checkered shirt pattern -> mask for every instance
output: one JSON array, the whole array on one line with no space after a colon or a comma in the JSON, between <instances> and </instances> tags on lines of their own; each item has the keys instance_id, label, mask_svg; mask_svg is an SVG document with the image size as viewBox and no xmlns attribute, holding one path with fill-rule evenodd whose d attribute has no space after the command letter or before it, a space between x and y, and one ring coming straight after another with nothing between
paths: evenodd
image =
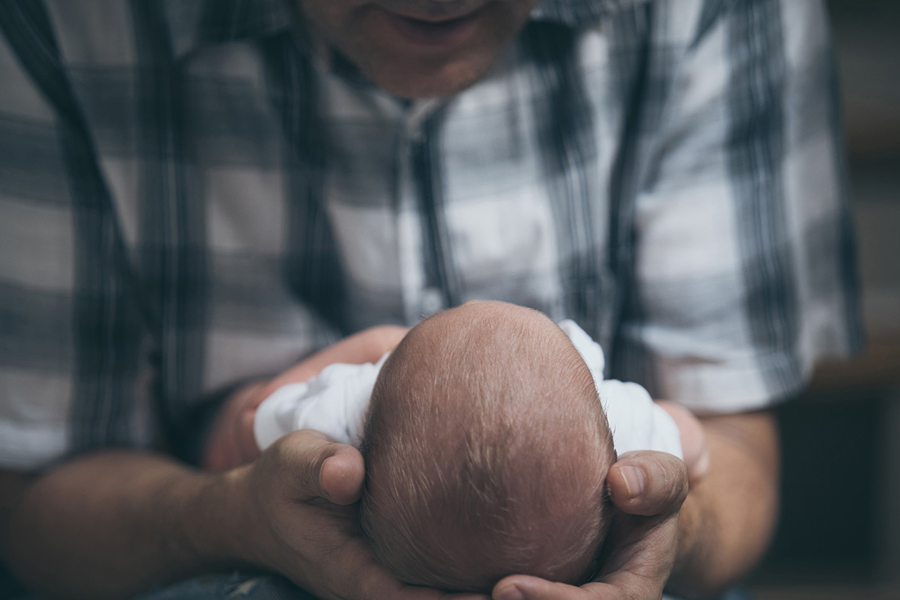
<instances>
[{"instance_id":1,"label":"checkered shirt pattern","mask_svg":"<svg viewBox=\"0 0 900 600\"><path fill-rule=\"evenodd\" d=\"M275 0L3 0L0 14L0 468L31 470L79 452L105 447L153 447L191 435L191 414L207 397L241 381L273 373L346 334L377 323L408 323L473 298L507 300L539 309L554 319L572 318L603 344L611 377L639 381L654 394L706 413L763 408L797 393L820 355L845 353L859 346L851 224L844 198L839 106L824 9L816 0L542 0L522 32L482 80L451 98L409 102L376 89L343 57L303 37Z\"/></svg>"}]
</instances>

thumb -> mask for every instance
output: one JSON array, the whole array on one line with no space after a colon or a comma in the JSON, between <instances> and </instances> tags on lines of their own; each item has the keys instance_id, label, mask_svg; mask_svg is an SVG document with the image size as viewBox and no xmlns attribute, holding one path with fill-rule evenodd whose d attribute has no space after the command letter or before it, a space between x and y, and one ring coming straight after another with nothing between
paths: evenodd
<instances>
[{"instance_id":1,"label":"thumb","mask_svg":"<svg viewBox=\"0 0 900 600\"><path fill-rule=\"evenodd\" d=\"M361 496L365 473L364 462L361 453L351 446L334 442L324 434L313 430L299 430L284 436L273 445L273 450L280 455L285 464L286 472L293 474L293 493L301 500L311 500L319 497L343 506L356 502Z\"/></svg>"},{"instance_id":2,"label":"thumb","mask_svg":"<svg viewBox=\"0 0 900 600\"><path fill-rule=\"evenodd\" d=\"M678 511L687 495L688 489L688 480L686 468L682 460L668 453L649 451L636 451L624 454L610 469L607 478L607 485L613 502L619 509L628 514L644 516L668 516Z\"/></svg>"}]
</instances>

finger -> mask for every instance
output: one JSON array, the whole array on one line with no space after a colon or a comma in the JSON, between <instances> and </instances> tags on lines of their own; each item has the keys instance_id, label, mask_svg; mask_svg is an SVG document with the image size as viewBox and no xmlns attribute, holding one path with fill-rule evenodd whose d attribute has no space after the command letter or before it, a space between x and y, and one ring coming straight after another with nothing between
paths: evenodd
<instances>
[{"instance_id":1,"label":"finger","mask_svg":"<svg viewBox=\"0 0 900 600\"><path fill-rule=\"evenodd\" d=\"M592 600L658 600L662 595L666 578L659 580L650 579L624 571L620 571L605 577L603 582L597 581L585 584L582 588Z\"/></svg>"},{"instance_id":2,"label":"finger","mask_svg":"<svg viewBox=\"0 0 900 600\"><path fill-rule=\"evenodd\" d=\"M536 577L521 575L513 575L503 579L495 585L492 591L492 600L592 600L603 597L589 593L586 589L561 583L553 582ZM604 584L596 584L608 588L610 588Z\"/></svg>"},{"instance_id":3,"label":"finger","mask_svg":"<svg viewBox=\"0 0 900 600\"><path fill-rule=\"evenodd\" d=\"M286 435L273 445L273 450L285 464L284 473L292 473L294 486L291 493L299 500L311 500L317 498L323 498L336 504L347 505L357 501L361 495L365 472L363 459L359 451L348 445L335 443L322 433L311 430L299 430Z\"/></svg>"},{"instance_id":4,"label":"finger","mask_svg":"<svg viewBox=\"0 0 900 600\"><path fill-rule=\"evenodd\" d=\"M651 451L638 451L625 454L610 468L607 478L607 483L612 501L619 509L628 514L646 516L666 516L678 511L688 492L688 482L686 468L684 462L671 454Z\"/></svg>"},{"instance_id":5,"label":"finger","mask_svg":"<svg viewBox=\"0 0 900 600\"><path fill-rule=\"evenodd\" d=\"M664 409L674 420L679 431L683 455L688 474L689 481L692 485L700 481L707 474L709 467L709 448L705 430L699 419L687 409L678 404L667 401L657 401L657 405Z\"/></svg>"},{"instance_id":6,"label":"finger","mask_svg":"<svg viewBox=\"0 0 900 600\"><path fill-rule=\"evenodd\" d=\"M655 518L649 518L624 515L625 519L615 524L601 557L601 569L596 575L597 580L619 589L632 591L637 598L651 597L657 598L664 586L674 563L677 546L677 515L673 515L660 521Z\"/></svg>"},{"instance_id":7,"label":"finger","mask_svg":"<svg viewBox=\"0 0 900 600\"><path fill-rule=\"evenodd\" d=\"M623 598L642 600L656 600L661 597L670 572L669 568L660 569L658 573L649 574L640 571L648 571L652 569L639 569L637 573L626 570L621 570L606 574L602 577L602 581L590 582L582 587L589 592L592 600L611 598Z\"/></svg>"},{"instance_id":8,"label":"finger","mask_svg":"<svg viewBox=\"0 0 900 600\"><path fill-rule=\"evenodd\" d=\"M490 600L486 595L472 593L451 594L430 588L406 585L392 576L374 560L367 546L357 540L351 540L342 547L333 564L340 565L339 581L344 581L347 587L337 596L359 600ZM353 577L346 577L347 573L352 573Z\"/></svg>"},{"instance_id":9,"label":"finger","mask_svg":"<svg viewBox=\"0 0 900 600\"><path fill-rule=\"evenodd\" d=\"M700 482L708 474L710 467L710 453L708 445L704 437L702 449L699 456L689 469L688 475L689 479L689 484L693 486Z\"/></svg>"},{"instance_id":10,"label":"finger","mask_svg":"<svg viewBox=\"0 0 900 600\"><path fill-rule=\"evenodd\" d=\"M380 600L384 598L403 600L491 600L490 596L474 593L450 593L430 588L406 585L401 584L398 593L382 596L374 596L371 598Z\"/></svg>"},{"instance_id":11,"label":"finger","mask_svg":"<svg viewBox=\"0 0 900 600\"><path fill-rule=\"evenodd\" d=\"M363 457L356 449L346 445L339 445L335 453L323 462L320 477L320 484L323 491L323 497L336 504L347 505L357 502L361 498L365 470Z\"/></svg>"}]
</instances>

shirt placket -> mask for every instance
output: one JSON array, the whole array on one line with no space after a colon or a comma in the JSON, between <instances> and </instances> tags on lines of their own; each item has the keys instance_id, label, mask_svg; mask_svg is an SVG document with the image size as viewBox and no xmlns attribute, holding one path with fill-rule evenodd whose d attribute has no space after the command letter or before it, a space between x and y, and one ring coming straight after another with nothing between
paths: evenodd
<instances>
[{"instance_id":1,"label":"shirt placket","mask_svg":"<svg viewBox=\"0 0 900 600\"><path fill-rule=\"evenodd\" d=\"M423 192L422 181L416 181L422 175L416 167L417 157L427 150L428 141L424 129L425 123L441 106L441 100L416 101L408 108L400 124L401 131L397 158L399 169L397 219L398 251L404 313L407 323L413 323L449 307L446 297L445 284L430 262L444 253L443 246L428 226L429 213L423 209ZM433 205L430 210L441 210Z\"/></svg>"}]
</instances>

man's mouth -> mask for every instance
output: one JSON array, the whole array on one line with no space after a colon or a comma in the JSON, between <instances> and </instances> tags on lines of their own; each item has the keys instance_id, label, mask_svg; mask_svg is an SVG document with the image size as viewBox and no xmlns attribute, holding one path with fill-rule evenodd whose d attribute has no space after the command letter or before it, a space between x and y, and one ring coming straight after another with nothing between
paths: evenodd
<instances>
[{"instance_id":1,"label":"man's mouth","mask_svg":"<svg viewBox=\"0 0 900 600\"><path fill-rule=\"evenodd\" d=\"M460 17L435 19L417 18L402 15L390 12L385 12L388 19L397 31L409 41L417 45L426 46L434 48L445 48L454 46L465 40L474 28L476 24L481 11L479 10Z\"/></svg>"}]
</instances>

